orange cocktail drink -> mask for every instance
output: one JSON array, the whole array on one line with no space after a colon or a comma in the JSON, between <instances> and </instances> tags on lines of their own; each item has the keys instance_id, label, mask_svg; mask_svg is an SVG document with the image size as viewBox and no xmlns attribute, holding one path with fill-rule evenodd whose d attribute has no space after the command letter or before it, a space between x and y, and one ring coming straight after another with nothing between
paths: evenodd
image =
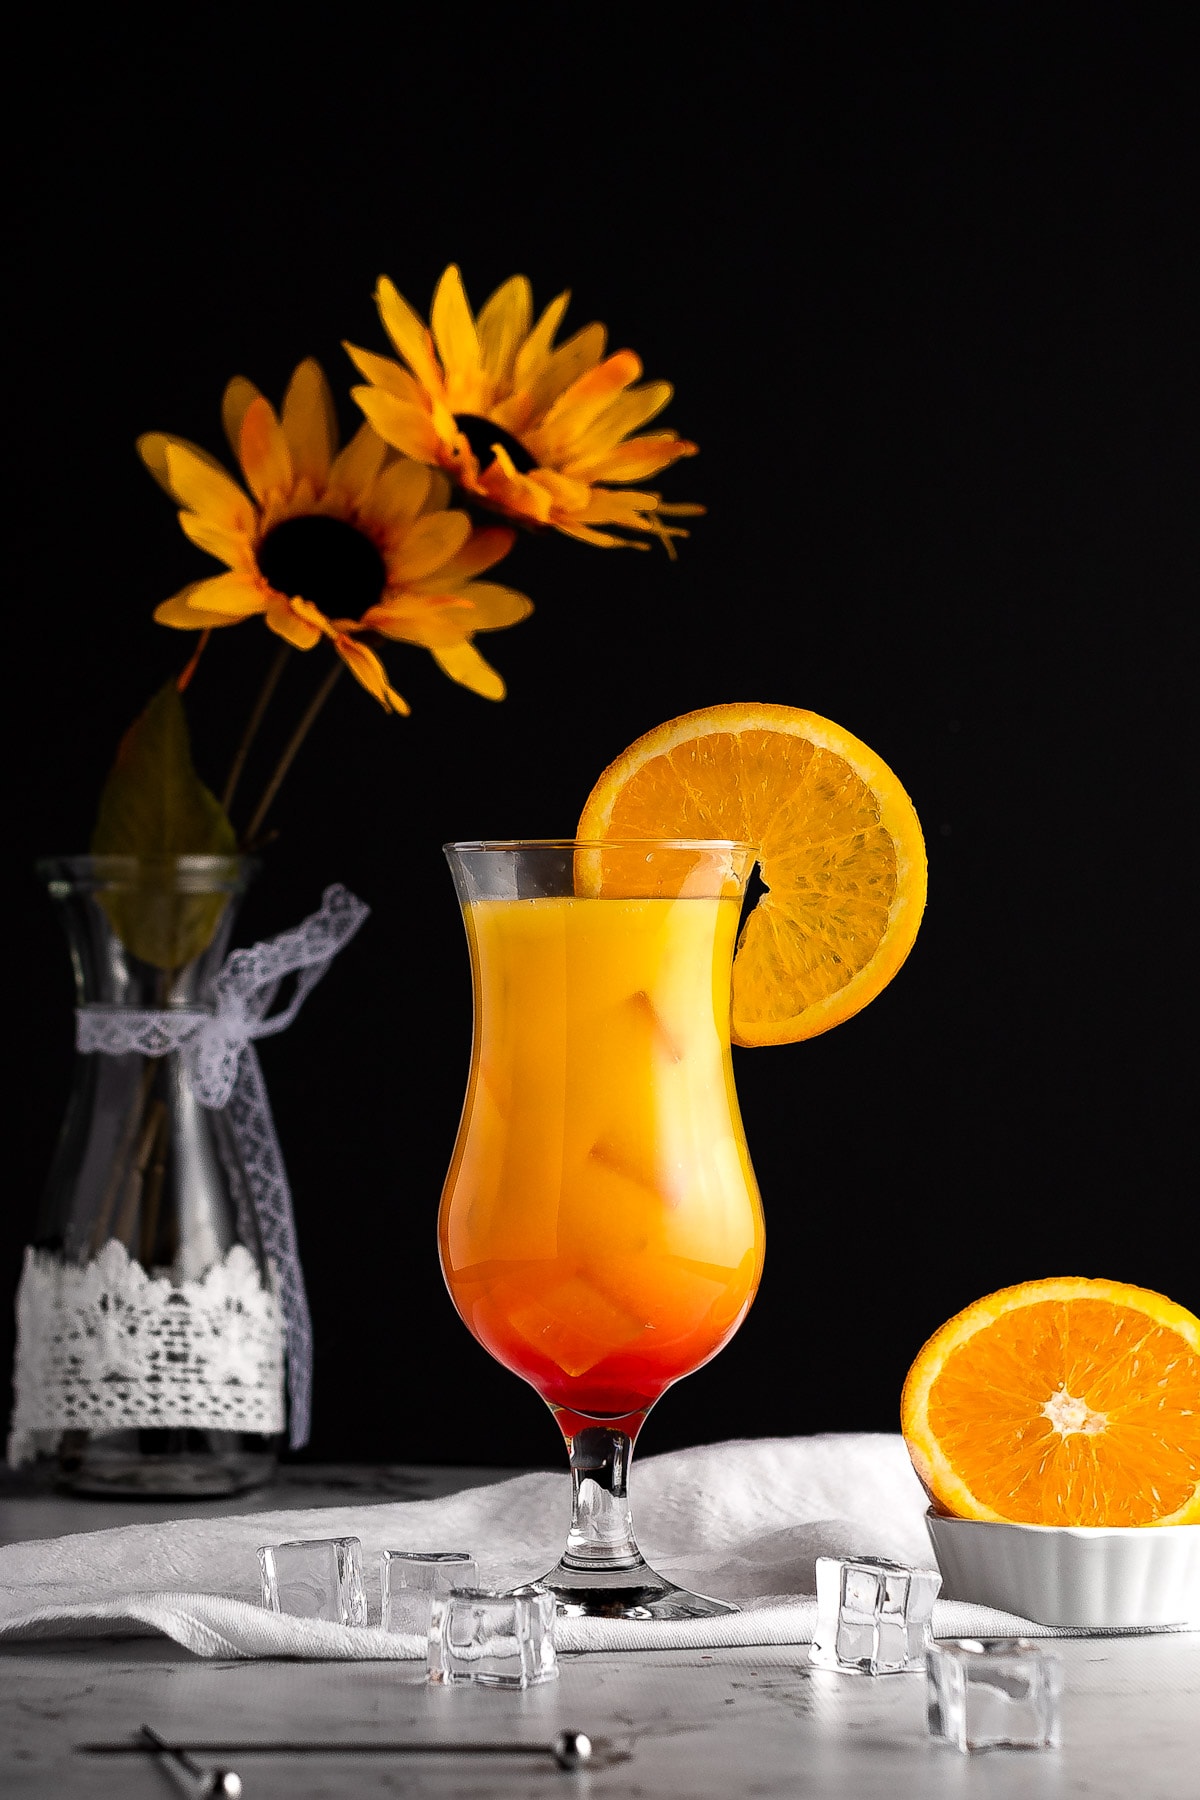
<instances>
[{"instance_id":1,"label":"orange cocktail drink","mask_svg":"<svg viewBox=\"0 0 1200 1800\"><path fill-rule=\"evenodd\" d=\"M455 1306L479 1342L550 1402L569 1436L593 1419L616 1423L631 1437L662 1390L712 1357L737 1329L754 1296L763 1262L763 1218L734 1093L729 1037L730 969L740 911L741 875L729 879L730 850L663 853L648 878L643 856L633 882L563 883L570 891L501 897L459 878L475 976L475 1037L468 1096L439 1217L442 1265Z\"/></svg>"}]
</instances>

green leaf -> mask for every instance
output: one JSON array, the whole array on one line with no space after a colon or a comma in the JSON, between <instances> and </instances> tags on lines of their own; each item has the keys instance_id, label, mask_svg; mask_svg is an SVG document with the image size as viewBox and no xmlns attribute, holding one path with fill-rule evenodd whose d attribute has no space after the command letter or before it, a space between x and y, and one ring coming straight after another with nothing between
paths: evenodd
<instances>
[{"instance_id":1,"label":"green leaf","mask_svg":"<svg viewBox=\"0 0 1200 1800\"><path fill-rule=\"evenodd\" d=\"M91 847L93 855L138 858L137 878L100 894L111 924L124 944L139 959L160 968L175 969L192 960L209 944L228 898L223 894L181 892L170 858L185 856L234 856L237 852L236 837L223 807L195 772L183 703L173 679L165 684L124 736L103 790Z\"/></svg>"},{"instance_id":2,"label":"green leaf","mask_svg":"<svg viewBox=\"0 0 1200 1800\"><path fill-rule=\"evenodd\" d=\"M91 848L93 854L156 857L171 855L228 855L236 853L236 837L222 806L195 772L184 706L173 678L164 685L123 737L103 791Z\"/></svg>"}]
</instances>

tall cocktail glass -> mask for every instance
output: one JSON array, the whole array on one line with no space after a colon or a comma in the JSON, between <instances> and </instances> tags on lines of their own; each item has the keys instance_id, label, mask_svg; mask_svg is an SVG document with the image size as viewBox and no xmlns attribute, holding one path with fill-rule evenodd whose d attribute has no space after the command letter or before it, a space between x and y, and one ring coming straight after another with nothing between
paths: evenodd
<instances>
[{"instance_id":1,"label":"tall cocktail glass","mask_svg":"<svg viewBox=\"0 0 1200 1800\"><path fill-rule=\"evenodd\" d=\"M474 982L474 1038L468 1089L438 1222L442 1266L455 1307L481 1345L546 1399L565 1436L573 1478L573 1514L564 1555L539 1583L572 1615L685 1618L735 1609L684 1591L648 1567L634 1539L627 1488L631 1448L650 1408L668 1386L712 1358L737 1330L754 1297L763 1263L763 1216L736 1100L730 1046L731 965L752 850L729 842L677 841L627 844L533 841L454 844L446 847L465 918Z\"/></svg>"}]
</instances>

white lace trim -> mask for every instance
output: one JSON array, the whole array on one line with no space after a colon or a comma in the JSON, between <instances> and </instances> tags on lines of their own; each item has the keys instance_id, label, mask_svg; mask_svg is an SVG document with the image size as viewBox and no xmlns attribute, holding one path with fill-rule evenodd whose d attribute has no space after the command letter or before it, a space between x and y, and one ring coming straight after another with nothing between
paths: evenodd
<instances>
[{"instance_id":1,"label":"white lace trim","mask_svg":"<svg viewBox=\"0 0 1200 1800\"><path fill-rule=\"evenodd\" d=\"M175 1053L183 1055L194 1093L206 1108L228 1110L252 1196L264 1249L273 1266L284 1318L290 1403L289 1435L292 1448L302 1447L309 1437L312 1351L311 1324L297 1242L290 1189L253 1040L280 1032L291 1023L307 995L366 918L370 909L338 883L325 888L321 908L293 929L228 957L215 981L216 1009L151 1010L88 1004L77 1011L77 1047L81 1053L163 1055ZM290 973L298 974L294 995L287 1006L268 1016L280 983Z\"/></svg>"},{"instance_id":2,"label":"white lace trim","mask_svg":"<svg viewBox=\"0 0 1200 1800\"><path fill-rule=\"evenodd\" d=\"M131 1428L213 1428L275 1435L284 1428L283 1381L284 1323L277 1293L263 1286L255 1262L244 1247L236 1245L200 1279L175 1286L165 1274L152 1276L114 1239L84 1266L68 1264L54 1253L28 1248L17 1296L18 1347L14 1377L15 1400L7 1459L14 1466L31 1459L39 1448L52 1450L63 1430L113 1431Z\"/></svg>"}]
</instances>

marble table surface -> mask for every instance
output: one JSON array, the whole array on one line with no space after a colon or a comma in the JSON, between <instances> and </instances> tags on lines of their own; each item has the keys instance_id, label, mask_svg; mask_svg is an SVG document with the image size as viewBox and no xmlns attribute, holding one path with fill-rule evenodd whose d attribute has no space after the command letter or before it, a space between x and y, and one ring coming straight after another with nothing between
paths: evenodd
<instances>
[{"instance_id":1,"label":"marble table surface","mask_svg":"<svg viewBox=\"0 0 1200 1800\"><path fill-rule=\"evenodd\" d=\"M1200 1633L1060 1640L1065 1679L1063 1745L1055 1751L995 1750L966 1758L929 1740L922 1675L870 1679L812 1670L804 1647L564 1657L560 1681L522 1694L428 1688L417 1665L203 1661L159 1639L71 1640L0 1646L0 1794L162 1800L188 1791L151 1758L100 1754L83 1746L125 1741L144 1720L166 1737L207 1748L207 1760L237 1767L247 1800L317 1800L317 1796L487 1796L502 1800L544 1795L660 1797L664 1800L807 1800L976 1800L1187 1800L1200 1789ZM275 1487L233 1500L188 1503L216 1514L333 1502L432 1497L512 1471L292 1468ZM0 1543L181 1514L180 1503L93 1501L59 1496L7 1477L0 1481ZM564 1727L587 1730L604 1750L587 1773L562 1772L544 1749ZM474 1742L507 1746L496 1754L433 1749Z\"/></svg>"}]
</instances>

